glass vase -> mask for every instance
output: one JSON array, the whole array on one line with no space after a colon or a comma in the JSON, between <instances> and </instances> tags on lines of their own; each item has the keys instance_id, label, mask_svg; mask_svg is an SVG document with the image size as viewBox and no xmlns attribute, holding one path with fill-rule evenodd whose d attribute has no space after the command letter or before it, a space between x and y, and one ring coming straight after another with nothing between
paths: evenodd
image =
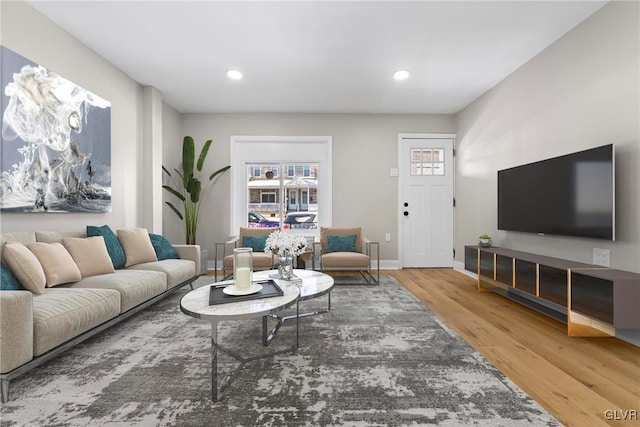
<instances>
[{"instance_id":1,"label":"glass vase","mask_svg":"<svg viewBox=\"0 0 640 427\"><path fill-rule=\"evenodd\" d=\"M281 279L290 280L293 276L293 255L286 253L279 256L279 264L278 271Z\"/></svg>"}]
</instances>

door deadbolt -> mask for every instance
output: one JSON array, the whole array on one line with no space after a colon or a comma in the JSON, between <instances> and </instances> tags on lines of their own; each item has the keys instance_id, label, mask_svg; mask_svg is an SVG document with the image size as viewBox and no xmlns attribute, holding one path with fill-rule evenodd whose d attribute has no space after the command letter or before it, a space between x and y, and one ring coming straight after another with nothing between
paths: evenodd
<instances>
[{"instance_id":1,"label":"door deadbolt","mask_svg":"<svg viewBox=\"0 0 640 427\"><path fill-rule=\"evenodd\" d=\"M405 211L403 212L404 216L408 216L409 215L408 211Z\"/></svg>"},{"instance_id":2,"label":"door deadbolt","mask_svg":"<svg viewBox=\"0 0 640 427\"><path fill-rule=\"evenodd\" d=\"M408 203L406 201L404 204L404 207L408 207Z\"/></svg>"}]
</instances>

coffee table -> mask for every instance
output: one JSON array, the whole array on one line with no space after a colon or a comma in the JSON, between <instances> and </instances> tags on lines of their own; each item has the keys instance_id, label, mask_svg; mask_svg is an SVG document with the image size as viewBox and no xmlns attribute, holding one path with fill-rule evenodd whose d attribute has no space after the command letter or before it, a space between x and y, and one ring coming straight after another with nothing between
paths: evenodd
<instances>
[{"instance_id":1,"label":"coffee table","mask_svg":"<svg viewBox=\"0 0 640 427\"><path fill-rule=\"evenodd\" d=\"M275 280L283 292L283 296L272 297L239 302L232 302L214 305L209 305L210 287L215 286L228 286L234 283L232 279L203 286L189 292L181 299L180 308L183 313L192 317L209 321L211 325L212 359L211 373L212 377L212 400L219 401L245 365L251 361L294 351L298 348L299 340L298 325L296 325L296 336L295 345L289 349L281 350L246 358L228 349L221 347L218 342L217 331L218 323L227 320L239 320L263 317L263 329L266 322L266 317L284 308L296 305L296 313L299 313L298 307L298 301L300 294L300 288L295 284L279 280ZM234 370L225 384L218 391L218 349L240 362L239 367ZM255 273L254 282L269 278Z\"/></svg>"},{"instance_id":2,"label":"coffee table","mask_svg":"<svg viewBox=\"0 0 640 427\"><path fill-rule=\"evenodd\" d=\"M303 281L297 284L300 290L299 302L316 298L325 295L328 297L327 308L303 313L296 312L296 314L281 316L277 313L273 313L269 315L270 318L277 319L276 325L269 332L267 322L267 317L263 317L263 345L267 347L275 337L278 331L285 321L296 319L296 321L300 318L329 312L331 309L331 292L334 286L334 279L327 274L312 270L294 269L292 273ZM266 278L278 273L276 269L271 271L261 272L260 274L256 273L256 277ZM277 283L282 283L282 280Z\"/></svg>"}]
</instances>

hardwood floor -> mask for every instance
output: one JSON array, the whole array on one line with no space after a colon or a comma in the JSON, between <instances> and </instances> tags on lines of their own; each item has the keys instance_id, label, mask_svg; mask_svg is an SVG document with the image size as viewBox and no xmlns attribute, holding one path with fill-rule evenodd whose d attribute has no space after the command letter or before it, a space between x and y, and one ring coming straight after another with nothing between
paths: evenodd
<instances>
[{"instance_id":1,"label":"hardwood floor","mask_svg":"<svg viewBox=\"0 0 640 427\"><path fill-rule=\"evenodd\" d=\"M640 426L640 348L614 338L576 338L566 336L566 325L491 292L478 292L473 278L451 269L405 269L380 272L395 277L432 311L502 372L565 425L582 427L603 425Z\"/></svg>"}]
</instances>

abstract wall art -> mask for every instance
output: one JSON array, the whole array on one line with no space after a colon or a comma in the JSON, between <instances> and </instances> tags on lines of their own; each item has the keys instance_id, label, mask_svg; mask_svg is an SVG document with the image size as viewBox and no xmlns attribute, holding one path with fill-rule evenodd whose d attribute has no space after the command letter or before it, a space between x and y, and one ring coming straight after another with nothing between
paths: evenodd
<instances>
[{"instance_id":1,"label":"abstract wall art","mask_svg":"<svg viewBox=\"0 0 640 427\"><path fill-rule=\"evenodd\" d=\"M4 211L31 212L111 212L111 106L109 102L49 70L32 62L4 46L0 46L0 70L2 123L0 145L0 209Z\"/></svg>"}]
</instances>

